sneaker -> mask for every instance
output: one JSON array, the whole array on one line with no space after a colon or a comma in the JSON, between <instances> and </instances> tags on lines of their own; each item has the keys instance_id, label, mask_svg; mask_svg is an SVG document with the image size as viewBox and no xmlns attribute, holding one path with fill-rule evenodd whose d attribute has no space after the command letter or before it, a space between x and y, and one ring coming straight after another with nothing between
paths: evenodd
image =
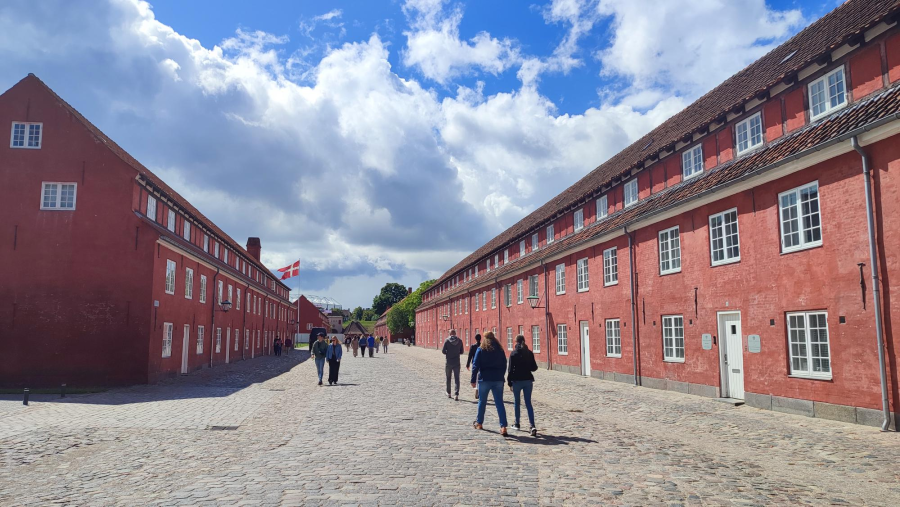
<instances>
[{"instance_id":1,"label":"sneaker","mask_svg":"<svg viewBox=\"0 0 900 507\"><path fill-rule=\"evenodd\" d=\"M506 427L501 427L500 432L501 436L507 437L508 436L507 429Z\"/></svg>"},{"instance_id":2,"label":"sneaker","mask_svg":"<svg viewBox=\"0 0 900 507\"><path fill-rule=\"evenodd\" d=\"M518 422L513 425L513 427L518 431L520 431L521 430L520 425Z\"/></svg>"},{"instance_id":3,"label":"sneaker","mask_svg":"<svg viewBox=\"0 0 900 507\"><path fill-rule=\"evenodd\" d=\"M536 427L531 427L530 431L530 435L533 437L536 437L537 435L537 431Z\"/></svg>"},{"instance_id":4,"label":"sneaker","mask_svg":"<svg viewBox=\"0 0 900 507\"><path fill-rule=\"evenodd\" d=\"M458 394L456 394L455 397L455 401L458 401Z\"/></svg>"},{"instance_id":5,"label":"sneaker","mask_svg":"<svg viewBox=\"0 0 900 507\"><path fill-rule=\"evenodd\" d=\"M478 422L473 422L473 428L477 430L481 430L483 428L482 424L476 423Z\"/></svg>"},{"instance_id":6,"label":"sneaker","mask_svg":"<svg viewBox=\"0 0 900 507\"><path fill-rule=\"evenodd\" d=\"M324 383L320 380L318 383L318 386L322 386L323 384Z\"/></svg>"}]
</instances>

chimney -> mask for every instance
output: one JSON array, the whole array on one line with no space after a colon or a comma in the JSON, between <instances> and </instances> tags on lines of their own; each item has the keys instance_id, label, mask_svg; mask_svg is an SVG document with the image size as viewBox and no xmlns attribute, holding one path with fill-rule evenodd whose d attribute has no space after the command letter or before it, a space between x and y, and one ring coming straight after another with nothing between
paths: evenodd
<instances>
[{"instance_id":1,"label":"chimney","mask_svg":"<svg viewBox=\"0 0 900 507\"><path fill-rule=\"evenodd\" d=\"M255 237L248 238L246 249L250 255L254 257L258 261L260 261L261 251L261 247L260 238Z\"/></svg>"},{"instance_id":2,"label":"chimney","mask_svg":"<svg viewBox=\"0 0 900 507\"><path fill-rule=\"evenodd\" d=\"M412 293L413 291L412 287L408 287L408 295Z\"/></svg>"}]
</instances>

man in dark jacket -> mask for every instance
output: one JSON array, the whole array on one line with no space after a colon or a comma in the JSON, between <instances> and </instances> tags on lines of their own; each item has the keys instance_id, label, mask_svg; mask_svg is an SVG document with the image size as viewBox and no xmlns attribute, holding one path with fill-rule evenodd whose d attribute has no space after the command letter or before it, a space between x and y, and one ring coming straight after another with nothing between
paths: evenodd
<instances>
[{"instance_id":1,"label":"man in dark jacket","mask_svg":"<svg viewBox=\"0 0 900 507\"><path fill-rule=\"evenodd\" d=\"M451 393L451 373L455 378L455 398L458 402L458 398L460 387L460 358L465 349L462 342L456 335L456 330L450 329L450 335L444 342L442 351L446 358L445 370L446 380L446 390L448 398L452 398Z\"/></svg>"},{"instance_id":2,"label":"man in dark jacket","mask_svg":"<svg viewBox=\"0 0 900 507\"><path fill-rule=\"evenodd\" d=\"M325 333L319 333L316 340L311 347L311 353L314 359L317 370L318 378L318 385L322 386L322 380L324 372L324 368L328 346L327 342L325 340Z\"/></svg>"},{"instance_id":3,"label":"man in dark jacket","mask_svg":"<svg viewBox=\"0 0 900 507\"><path fill-rule=\"evenodd\" d=\"M470 366L476 353L479 346L482 338L480 334L476 334L474 338L475 338L475 343L471 344L469 349L468 354L466 367L468 372L470 370ZM479 399L479 394L477 389L475 389L475 400Z\"/></svg>"}]
</instances>

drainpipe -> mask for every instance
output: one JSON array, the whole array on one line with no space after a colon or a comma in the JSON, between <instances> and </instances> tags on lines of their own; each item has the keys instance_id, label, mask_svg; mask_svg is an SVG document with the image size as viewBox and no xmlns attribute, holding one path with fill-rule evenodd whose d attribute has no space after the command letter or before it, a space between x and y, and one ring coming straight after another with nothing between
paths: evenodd
<instances>
[{"instance_id":1,"label":"drainpipe","mask_svg":"<svg viewBox=\"0 0 900 507\"><path fill-rule=\"evenodd\" d=\"M883 331L880 296L880 283L878 275L877 252L874 228L874 213L872 201L872 188L870 170L867 155L860 146L857 137L853 136L851 140L851 147L860 154L864 179L870 265L872 280L876 332L883 410L883 421L881 431L888 431L891 423L891 416L888 397L885 362Z\"/></svg>"},{"instance_id":2,"label":"drainpipe","mask_svg":"<svg viewBox=\"0 0 900 507\"><path fill-rule=\"evenodd\" d=\"M249 310L249 306L245 306L243 313L242 320L242 331L246 332L246 317ZM245 353L246 348L247 350L246 341L246 336L245 339L245 346L241 348L241 352L242 360L246 360ZM249 281L245 287L245 295L249 295Z\"/></svg>"},{"instance_id":3,"label":"drainpipe","mask_svg":"<svg viewBox=\"0 0 900 507\"><path fill-rule=\"evenodd\" d=\"M497 297L493 299L496 304L498 315L498 332L502 332L502 320L501 305L499 301L498 302L500 296L499 292L498 277L495 277L494 281L495 285L495 289L497 292Z\"/></svg>"},{"instance_id":4,"label":"drainpipe","mask_svg":"<svg viewBox=\"0 0 900 507\"><path fill-rule=\"evenodd\" d=\"M546 265L543 257L541 260L542 272L544 280L545 290L545 322L547 349L547 356L548 360L547 365L547 370L552 370L552 361L550 349L551 349L550 343L549 314L549 296Z\"/></svg>"},{"instance_id":5,"label":"drainpipe","mask_svg":"<svg viewBox=\"0 0 900 507\"><path fill-rule=\"evenodd\" d=\"M213 303L211 306L211 330L210 338L211 336L210 349L210 359L209 366L213 367L213 361L215 332L215 318L216 298L218 297L217 286L217 278L220 272L219 268L216 268L216 274L214 275L212 287L213 295Z\"/></svg>"},{"instance_id":6,"label":"drainpipe","mask_svg":"<svg viewBox=\"0 0 900 507\"><path fill-rule=\"evenodd\" d=\"M632 337L633 359L633 363L634 385L640 385L637 369L637 360L636 331L635 324L636 320L635 315L635 295L634 272L633 249L633 235L627 230L627 226L623 226L623 230L628 239L629 263L630 307L631 305L631 322L632 326L631 331Z\"/></svg>"}]
</instances>

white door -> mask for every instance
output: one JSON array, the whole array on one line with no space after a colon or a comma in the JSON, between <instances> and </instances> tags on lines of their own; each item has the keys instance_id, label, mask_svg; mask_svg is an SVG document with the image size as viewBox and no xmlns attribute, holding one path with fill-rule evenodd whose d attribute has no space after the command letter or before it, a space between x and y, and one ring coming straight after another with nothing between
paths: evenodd
<instances>
[{"instance_id":1,"label":"white door","mask_svg":"<svg viewBox=\"0 0 900 507\"><path fill-rule=\"evenodd\" d=\"M720 354L723 366L723 397L727 397L739 399L744 399L743 341L741 327L741 318L739 312L719 313Z\"/></svg>"},{"instance_id":2,"label":"white door","mask_svg":"<svg viewBox=\"0 0 900 507\"><path fill-rule=\"evenodd\" d=\"M583 376L591 376L590 357L589 326L588 321L580 321L579 324L580 328L581 346L581 372Z\"/></svg>"},{"instance_id":3,"label":"white door","mask_svg":"<svg viewBox=\"0 0 900 507\"><path fill-rule=\"evenodd\" d=\"M225 360L226 364L229 363L230 359L230 341L231 335L230 328L227 329L226 340L226 356Z\"/></svg>"},{"instance_id":4,"label":"white door","mask_svg":"<svg viewBox=\"0 0 900 507\"><path fill-rule=\"evenodd\" d=\"M183 338L182 357L181 374L188 374L189 345L190 339L190 326L185 324L184 329Z\"/></svg>"}]
</instances>

